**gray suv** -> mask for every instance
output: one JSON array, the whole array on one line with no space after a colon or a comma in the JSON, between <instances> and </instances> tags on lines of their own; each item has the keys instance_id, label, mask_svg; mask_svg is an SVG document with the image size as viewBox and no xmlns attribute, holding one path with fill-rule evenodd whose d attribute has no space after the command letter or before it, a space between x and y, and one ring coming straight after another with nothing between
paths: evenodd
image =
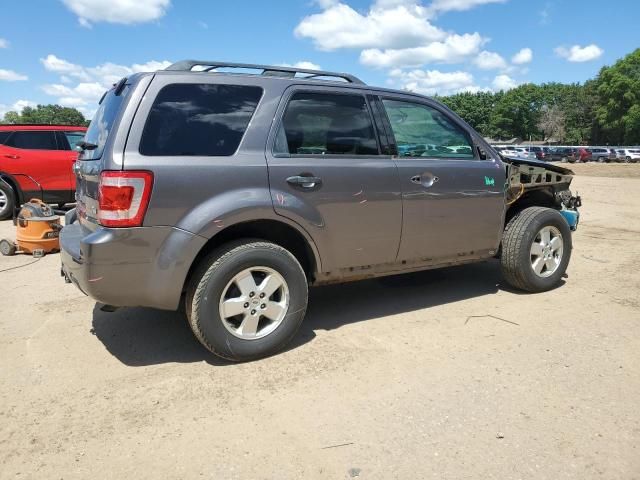
<instances>
[{"instance_id":1,"label":"gray suv","mask_svg":"<svg viewBox=\"0 0 640 480\"><path fill-rule=\"evenodd\" d=\"M122 80L104 95L84 139L75 169L77 208L68 213L61 237L63 276L106 307L144 306L170 310L184 309L196 338L212 353L238 362L273 354L293 338L305 315L309 285L322 285L500 258L505 281L515 288L538 293L558 286L569 262L572 247L571 230L577 228L579 199L569 192L572 171L529 159L503 159L467 124L439 102L413 93L369 87L352 75L282 67L185 60L159 72L136 74Z\"/></svg>"}]
</instances>

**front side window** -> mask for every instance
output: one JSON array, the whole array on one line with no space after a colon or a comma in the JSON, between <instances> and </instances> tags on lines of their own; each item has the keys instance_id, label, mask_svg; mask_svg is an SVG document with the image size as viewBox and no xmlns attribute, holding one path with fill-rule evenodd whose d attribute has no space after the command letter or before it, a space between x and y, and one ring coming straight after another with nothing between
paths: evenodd
<instances>
[{"instance_id":1,"label":"front side window","mask_svg":"<svg viewBox=\"0 0 640 480\"><path fill-rule=\"evenodd\" d=\"M308 92L299 92L292 96L286 109L273 153L287 153L293 155L311 154L320 155L328 154L339 155L379 155L378 147L372 119L363 96Z\"/></svg>"},{"instance_id":2,"label":"front side window","mask_svg":"<svg viewBox=\"0 0 640 480\"><path fill-rule=\"evenodd\" d=\"M8 131L0 131L0 145L4 145L7 139L8 139L12 132Z\"/></svg>"},{"instance_id":3,"label":"front side window","mask_svg":"<svg viewBox=\"0 0 640 480\"><path fill-rule=\"evenodd\" d=\"M468 159L474 159L474 153L471 140L467 134L438 110L425 105L386 99L382 100L387 113L397 145L399 157L438 157Z\"/></svg>"},{"instance_id":4,"label":"front side window","mask_svg":"<svg viewBox=\"0 0 640 480\"><path fill-rule=\"evenodd\" d=\"M33 150L56 150L57 146L54 131L16 131L6 142L6 146L22 149Z\"/></svg>"},{"instance_id":5,"label":"front side window","mask_svg":"<svg viewBox=\"0 0 640 480\"><path fill-rule=\"evenodd\" d=\"M173 84L162 88L154 102L144 128L140 145L140 153L149 156L231 156L236 152L259 101L262 95L262 88L254 86L199 84Z\"/></svg>"}]
</instances>

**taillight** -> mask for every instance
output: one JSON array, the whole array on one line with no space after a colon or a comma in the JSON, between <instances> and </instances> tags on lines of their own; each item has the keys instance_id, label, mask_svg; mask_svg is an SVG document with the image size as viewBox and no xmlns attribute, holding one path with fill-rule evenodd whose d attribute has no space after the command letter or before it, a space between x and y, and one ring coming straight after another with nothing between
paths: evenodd
<instances>
[{"instance_id":1,"label":"taillight","mask_svg":"<svg viewBox=\"0 0 640 480\"><path fill-rule=\"evenodd\" d=\"M97 217L100 224L109 227L132 227L141 226L147 209L151 193L153 181L153 174L148 171L102 171L100 178L98 197L99 208Z\"/></svg>"}]
</instances>

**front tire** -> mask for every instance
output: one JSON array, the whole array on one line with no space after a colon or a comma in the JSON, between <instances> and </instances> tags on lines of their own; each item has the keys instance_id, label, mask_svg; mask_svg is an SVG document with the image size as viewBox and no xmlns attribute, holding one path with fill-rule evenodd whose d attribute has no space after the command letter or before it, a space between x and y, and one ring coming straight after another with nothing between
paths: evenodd
<instances>
[{"instance_id":1,"label":"front tire","mask_svg":"<svg viewBox=\"0 0 640 480\"><path fill-rule=\"evenodd\" d=\"M12 188L4 182L0 180L0 220L4 220L12 218L15 205L15 194Z\"/></svg>"},{"instance_id":2,"label":"front tire","mask_svg":"<svg viewBox=\"0 0 640 480\"><path fill-rule=\"evenodd\" d=\"M305 315L308 299L308 286L305 273L297 259L287 250L273 243L257 240L246 240L228 244L215 251L203 261L195 273L187 294L185 307L191 328L197 339L212 353L227 360L236 361L247 361L269 356L281 350L295 335Z\"/></svg>"},{"instance_id":3,"label":"front tire","mask_svg":"<svg viewBox=\"0 0 640 480\"><path fill-rule=\"evenodd\" d=\"M571 231L567 222L559 212L550 208L536 207L531 207L523 210L510 220L503 234L501 262L501 269L505 281L514 288L530 292L541 292L551 290L559 285L569 263L572 247Z\"/></svg>"}]
</instances>

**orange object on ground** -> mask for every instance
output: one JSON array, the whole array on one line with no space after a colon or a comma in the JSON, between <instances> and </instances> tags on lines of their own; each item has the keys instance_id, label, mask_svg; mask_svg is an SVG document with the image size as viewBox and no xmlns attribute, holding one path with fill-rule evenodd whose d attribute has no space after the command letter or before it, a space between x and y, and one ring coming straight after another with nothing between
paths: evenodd
<instances>
[{"instance_id":1,"label":"orange object on ground","mask_svg":"<svg viewBox=\"0 0 640 480\"><path fill-rule=\"evenodd\" d=\"M16 223L17 227L16 242L17 251L18 250L28 254L37 254L58 252L60 250L59 239L59 233L62 227L60 223L60 219L47 204L38 199L33 199L24 204L18 215Z\"/></svg>"}]
</instances>

